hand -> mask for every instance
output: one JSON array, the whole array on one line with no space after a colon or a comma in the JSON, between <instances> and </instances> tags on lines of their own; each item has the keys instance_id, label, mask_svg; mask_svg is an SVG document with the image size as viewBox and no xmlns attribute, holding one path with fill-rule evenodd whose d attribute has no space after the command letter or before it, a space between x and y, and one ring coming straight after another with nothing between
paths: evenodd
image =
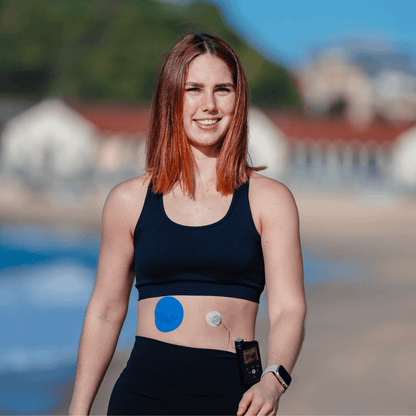
<instances>
[{"instance_id":1,"label":"hand","mask_svg":"<svg viewBox=\"0 0 416 416\"><path fill-rule=\"evenodd\" d=\"M238 406L237 416L252 416L257 415L261 416L270 415L276 415L280 397L285 391L283 387L272 373L266 373L262 380L251 387L243 396Z\"/></svg>"}]
</instances>

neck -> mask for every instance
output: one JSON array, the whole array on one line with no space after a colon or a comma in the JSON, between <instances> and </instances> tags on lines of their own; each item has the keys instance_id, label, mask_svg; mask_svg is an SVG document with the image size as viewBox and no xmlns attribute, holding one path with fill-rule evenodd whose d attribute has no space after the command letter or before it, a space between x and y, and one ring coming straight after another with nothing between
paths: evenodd
<instances>
[{"instance_id":1,"label":"neck","mask_svg":"<svg viewBox=\"0 0 416 416\"><path fill-rule=\"evenodd\" d=\"M196 149L193 149L193 153L195 162L195 184L197 189L207 190L212 188L216 189L217 181L216 169L217 163L217 157L202 152Z\"/></svg>"}]
</instances>

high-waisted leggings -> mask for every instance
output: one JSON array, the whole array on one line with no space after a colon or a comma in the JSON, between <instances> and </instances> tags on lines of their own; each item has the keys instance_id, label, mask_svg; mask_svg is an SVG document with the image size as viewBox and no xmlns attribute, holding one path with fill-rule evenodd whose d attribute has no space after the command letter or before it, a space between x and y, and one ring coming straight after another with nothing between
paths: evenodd
<instances>
[{"instance_id":1,"label":"high-waisted leggings","mask_svg":"<svg viewBox=\"0 0 416 416\"><path fill-rule=\"evenodd\" d=\"M126 367L121 374L115 385L111 395L108 410L108 415L208 415L236 415L239 403L246 389L241 382L239 375L236 354L231 352L219 350L187 347L168 343L145 337L137 336L132 352Z\"/></svg>"}]
</instances>

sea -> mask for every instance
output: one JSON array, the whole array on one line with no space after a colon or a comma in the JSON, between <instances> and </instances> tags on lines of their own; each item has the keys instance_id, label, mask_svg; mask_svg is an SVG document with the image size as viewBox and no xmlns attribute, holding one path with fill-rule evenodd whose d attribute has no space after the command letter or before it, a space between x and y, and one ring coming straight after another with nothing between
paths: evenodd
<instances>
[{"instance_id":1,"label":"sea","mask_svg":"<svg viewBox=\"0 0 416 416\"><path fill-rule=\"evenodd\" d=\"M2 225L0 229L0 414L19 415L48 414L55 411L63 402L62 387L73 382L75 375L77 352L85 312L94 284L101 235L74 228L46 228L24 225ZM327 282L357 280L370 273L371 264L362 260L351 260L328 258L323 247L307 246L302 248L303 254L306 286ZM127 316L119 340L117 351L129 351L133 346L136 328L138 291L133 287ZM260 300L259 317L267 316L267 299L264 291Z\"/></svg>"}]
</instances>

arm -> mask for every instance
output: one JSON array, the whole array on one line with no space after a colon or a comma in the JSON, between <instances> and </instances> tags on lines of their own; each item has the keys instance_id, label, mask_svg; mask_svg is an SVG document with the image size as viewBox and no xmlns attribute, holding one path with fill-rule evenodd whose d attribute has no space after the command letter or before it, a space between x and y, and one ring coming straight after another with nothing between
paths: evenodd
<instances>
[{"instance_id":1,"label":"arm","mask_svg":"<svg viewBox=\"0 0 416 416\"><path fill-rule=\"evenodd\" d=\"M290 374L293 370L303 342L306 305L304 292L303 271L299 232L299 220L296 205L292 195L288 189L278 182L267 180L267 187L260 188L256 199L255 206L261 207L261 236L265 267L270 327L268 346L268 357L266 366L280 364L284 366ZM239 415L247 411L246 415L267 414L276 414L279 399L284 389L272 373L267 373L262 380L246 392L240 404Z\"/></svg>"},{"instance_id":2,"label":"arm","mask_svg":"<svg viewBox=\"0 0 416 416\"><path fill-rule=\"evenodd\" d=\"M80 342L74 391L69 411L69 415L85 415L89 414L92 404L113 356L121 329L127 313L129 298L134 278L133 257L134 252L131 221L133 216L132 203L127 183L123 183L112 190L108 197L104 206L102 234L97 274L94 290L87 308Z\"/></svg>"}]
</instances>

